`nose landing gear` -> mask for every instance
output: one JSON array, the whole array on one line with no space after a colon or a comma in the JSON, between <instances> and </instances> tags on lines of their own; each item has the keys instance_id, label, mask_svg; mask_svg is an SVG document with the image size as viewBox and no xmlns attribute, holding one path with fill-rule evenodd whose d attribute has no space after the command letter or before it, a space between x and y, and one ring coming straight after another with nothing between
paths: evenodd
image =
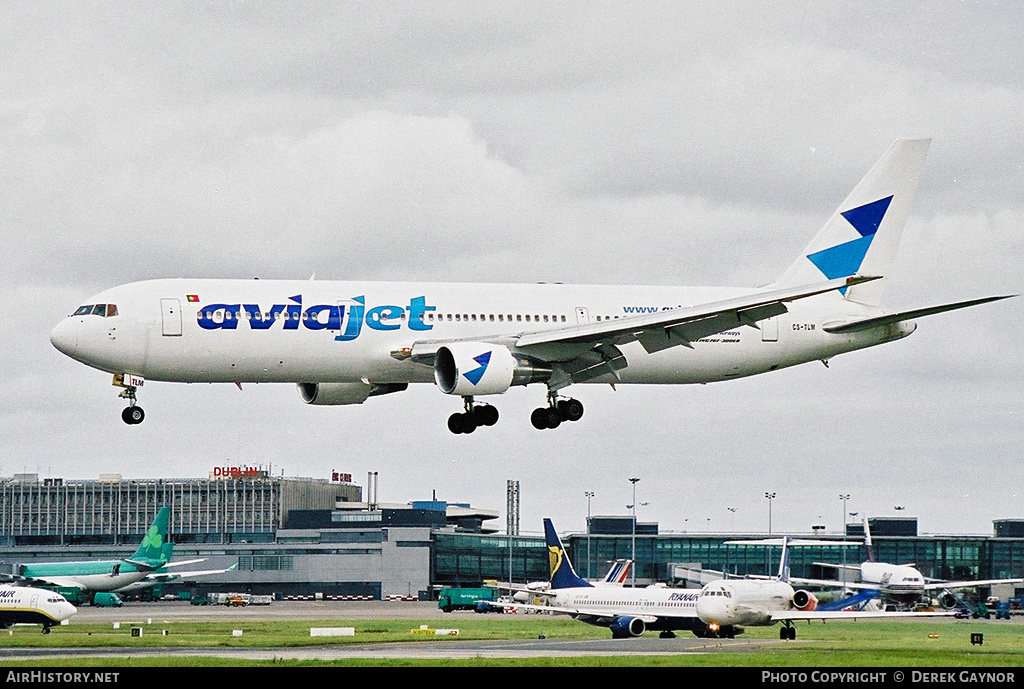
<instances>
[{"instance_id":1,"label":"nose landing gear","mask_svg":"<svg viewBox=\"0 0 1024 689\"><path fill-rule=\"evenodd\" d=\"M129 404L122 412L121 417L124 422L129 425L136 425L140 423L144 420L145 416L144 410L136 404L136 394L137 388L143 385L144 380L140 377L129 374L115 374L113 380L113 385L123 388L118 397L128 400Z\"/></svg>"}]
</instances>

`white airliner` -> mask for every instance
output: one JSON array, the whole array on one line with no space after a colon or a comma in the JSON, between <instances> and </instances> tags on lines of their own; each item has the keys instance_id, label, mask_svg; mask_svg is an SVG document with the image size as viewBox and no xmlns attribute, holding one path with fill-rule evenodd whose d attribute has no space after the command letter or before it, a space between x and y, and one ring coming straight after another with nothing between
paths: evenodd
<instances>
[{"instance_id":1,"label":"white airliner","mask_svg":"<svg viewBox=\"0 0 1024 689\"><path fill-rule=\"evenodd\" d=\"M433 383L444 394L462 398L464 411L452 414L447 423L453 433L468 433L497 422L498 409L475 400L533 382L547 386L547 404L533 411L530 422L540 430L582 418L583 404L560 393L574 383L633 384L708 383L759 374L899 339L916 329L911 319L1004 298L990 297L891 314L880 308L881 297L930 141L898 140L890 147L787 270L772 285L762 288L603 286L189 279L150 280L114 287L92 297L52 330L51 341L60 352L110 374L128 403L121 416L128 425L142 422L145 413L135 402L143 382L296 383L304 402L317 405L360 404L372 396L403 391L412 383Z\"/></svg>"},{"instance_id":2,"label":"white airliner","mask_svg":"<svg viewBox=\"0 0 1024 689\"><path fill-rule=\"evenodd\" d=\"M848 565L829 563L813 563L820 566L858 571L861 579L856 582L794 578L794 582L804 585L832 586L864 591L877 590L880 601L885 605L910 606L926 601L926 595L930 592L944 592L948 590L1002 584L1024 584L1023 578L952 581L944 581L925 577L912 563L896 564L875 561L869 524L865 518L864 523L865 543L869 559L857 565ZM958 601L955 595L942 594L939 599L945 607L954 607Z\"/></svg>"},{"instance_id":3,"label":"white airliner","mask_svg":"<svg viewBox=\"0 0 1024 689\"><path fill-rule=\"evenodd\" d=\"M768 626L782 621L781 639L796 639L795 621L940 616L954 614L950 612L818 611L815 595L803 590L794 590L788 582L788 551L784 541L778 578L772 579L727 579L710 582L700 589L675 589L659 586L640 588L609 586L594 586L576 574L550 519L545 519L544 523L551 575L549 590L534 593L551 601L546 605L533 606L510 603L489 603L490 607L539 611L568 615L586 623L609 627L614 638L642 636L646 629L660 630L662 638L673 637L673 630L689 630L699 637L734 637L745 626Z\"/></svg>"},{"instance_id":4,"label":"white airliner","mask_svg":"<svg viewBox=\"0 0 1024 689\"><path fill-rule=\"evenodd\" d=\"M78 610L61 595L53 591L32 587L2 585L0 589L0 629L6 629L15 624L42 624L43 633L49 633L51 627L75 615Z\"/></svg>"}]
</instances>

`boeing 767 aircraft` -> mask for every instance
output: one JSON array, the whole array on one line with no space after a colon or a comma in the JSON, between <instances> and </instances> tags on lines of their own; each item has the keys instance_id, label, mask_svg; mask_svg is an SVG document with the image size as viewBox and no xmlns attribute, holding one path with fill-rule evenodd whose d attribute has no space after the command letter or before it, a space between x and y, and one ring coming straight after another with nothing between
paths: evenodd
<instances>
[{"instance_id":1,"label":"boeing 767 aircraft","mask_svg":"<svg viewBox=\"0 0 1024 689\"><path fill-rule=\"evenodd\" d=\"M52 330L51 341L58 350L85 364L110 373L128 404L121 416L130 425L145 418L136 396L144 382L295 383L304 402L317 405L361 404L372 396L405 391L411 383L432 383L444 394L461 399L463 411L451 414L447 427L456 434L497 423L498 410L476 400L534 382L546 386L546 404L535 409L530 420L540 430L582 418L583 403L561 395L572 383L677 384L721 381L768 372L903 338L915 330L915 318L1005 298L989 297L896 313L883 311L880 299L930 141L898 139L866 175L809 244L773 284L763 288L603 286L197 279L159 279L113 287L91 298Z\"/></svg>"}]
</instances>

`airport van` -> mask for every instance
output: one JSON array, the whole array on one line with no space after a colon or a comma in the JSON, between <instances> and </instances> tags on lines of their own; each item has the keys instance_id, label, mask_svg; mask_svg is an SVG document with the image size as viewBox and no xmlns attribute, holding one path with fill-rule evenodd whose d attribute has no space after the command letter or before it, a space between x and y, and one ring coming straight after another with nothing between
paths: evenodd
<instances>
[{"instance_id":1,"label":"airport van","mask_svg":"<svg viewBox=\"0 0 1024 689\"><path fill-rule=\"evenodd\" d=\"M123 605L123 601L115 592L96 592L93 597L93 605L101 607L119 607Z\"/></svg>"}]
</instances>

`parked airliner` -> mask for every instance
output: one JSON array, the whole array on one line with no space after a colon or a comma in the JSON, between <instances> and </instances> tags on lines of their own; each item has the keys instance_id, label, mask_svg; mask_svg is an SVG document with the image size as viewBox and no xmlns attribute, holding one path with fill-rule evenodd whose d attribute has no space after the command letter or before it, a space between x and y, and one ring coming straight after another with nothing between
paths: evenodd
<instances>
[{"instance_id":1,"label":"parked airliner","mask_svg":"<svg viewBox=\"0 0 1024 689\"><path fill-rule=\"evenodd\" d=\"M547 386L547 404L532 411L531 423L542 430L582 418L583 403L561 394L571 384L679 384L721 381L773 371L900 339L914 331L915 318L1001 299L989 297L896 313L883 311L880 300L930 140L897 140L864 177L809 244L772 285L762 288L602 286L193 279L158 279L117 286L93 296L53 329L50 342L65 355L110 374L128 403L121 416L130 425L145 419L136 395L146 381L297 384L302 401L316 405L363 404L369 397L402 391L414 383L432 383L443 393L461 399L463 411L451 414L447 427L456 434L497 423L498 409L476 399L534 383Z\"/></svg>"},{"instance_id":2,"label":"parked airliner","mask_svg":"<svg viewBox=\"0 0 1024 689\"><path fill-rule=\"evenodd\" d=\"M196 563L204 559L170 562L174 545L168 541L170 508L165 506L160 509L135 552L130 557L110 560L64 561L16 565L14 574L0 574L0 580L15 584L78 590L81 598L91 601L93 593L119 591L130 585L150 580L154 584L182 575L202 575L216 573L223 570L196 573L184 572L179 575L173 575L167 572L167 568Z\"/></svg>"},{"instance_id":3,"label":"parked airliner","mask_svg":"<svg viewBox=\"0 0 1024 689\"><path fill-rule=\"evenodd\" d=\"M794 582L811 586L832 586L863 591L875 591L882 604L902 607L931 602L927 599L934 592L941 592L940 601L946 607L954 607L958 601L956 595L948 594L948 590L1006 584L1024 584L1024 578L948 581L926 578L913 563L895 564L875 560L869 524L865 518L864 523L865 542L868 559L858 565L850 565L818 562L814 565L857 571L861 580L854 582L845 582L832 580L798 579L794 578Z\"/></svg>"},{"instance_id":4,"label":"parked airliner","mask_svg":"<svg viewBox=\"0 0 1024 689\"><path fill-rule=\"evenodd\" d=\"M0 589L0 629L6 629L15 624L41 624L43 633L49 633L51 627L75 615L78 610L61 595L53 591L31 587L2 585Z\"/></svg>"},{"instance_id":5,"label":"parked airliner","mask_svg":"<svg viewBox=\"0 0 1024 689\"><path fill-rule=\"evenodd\" d=\"M544 519L544 525L550 568L549 590L533 592L549 601L548 605L522 605L514 603L489 603L494 608L532 610L564 614L590 624L609 627L614 638L638 637L648 629L661 631L662 638L672 637L675 630L689 630L699 637L732 637L741 632L743 626L767 626L782 621L781 638L796 639L796 631L792 621L883 618L953 614L868 611L817 611L815 595L803 590L794 590L788 582L788 549L783 545L778 578L772 579L726 579L710 582L700 589L676 589L660 586L638 588L594 585L577 576L550 519Z\"/></svg>"}]
</instances>

